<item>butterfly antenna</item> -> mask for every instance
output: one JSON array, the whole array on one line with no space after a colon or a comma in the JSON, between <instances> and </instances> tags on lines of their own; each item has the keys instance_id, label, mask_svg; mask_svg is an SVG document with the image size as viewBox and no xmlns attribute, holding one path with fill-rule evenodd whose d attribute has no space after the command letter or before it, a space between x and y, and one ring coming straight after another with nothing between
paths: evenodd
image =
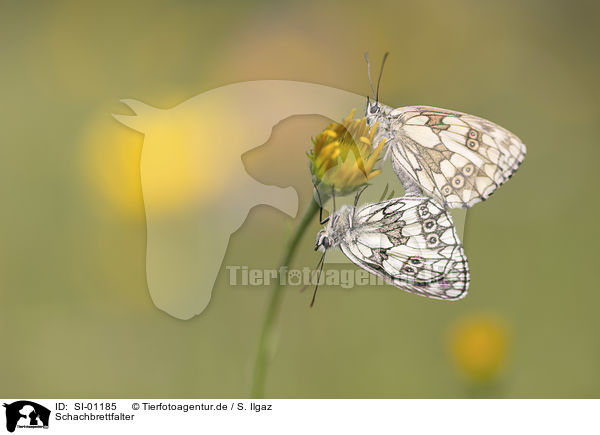
<instances>
[{"instance_id":1,"label":"butterfly antenna","mask_svg":"<svg viewBox=\"0 0 600 435\"><path fill-rule=\"evenodd\" d=\"M384 55L381 66L377 84L376 101L377 103L379 100L379 91L380 83L383 71L384 65L389 54L389 52L386 52Z\"/></svg>"},{"instance_id":2,"label":"butterfly antenna","mask_svg":"<svg viewBox=\"0 0 600 435\"><path fill-rule=\"evenodd\" d=\"M315 270L317 270L321 265L324 259L324 256L322 256L319 261L315 267ZM300 292L304 292L306 288L307 288L310 283L306 283L300 290Z\"/></svg>"},{"instance_id":3,"label":"butterfly antenna","mask_svg":"<svg viewBox=\"0 0 600 435\"><path fill-rule=\"evenodd\" d=\"M368 52L365 52L364 56L367 64L367 68L368 76L370 87L372 91L373 96L375 97L375 90L374 90L371 78L370 69L370 62L368 56Z\"/></svg>"},{"instance_id":4,"label":"butterfly antenna","mask_svg":"<svg viewBox=\"0 0 600 435\"><path fill-rule=\"evenodd\" d=\"M321 275L322 273L324 263L324 259L327 251L325 251L322 256L317 266L319 269L319 271L315 288L312 299L310 305L311 309L314 305L319 284Z\"/></svg>"}]
</instances>

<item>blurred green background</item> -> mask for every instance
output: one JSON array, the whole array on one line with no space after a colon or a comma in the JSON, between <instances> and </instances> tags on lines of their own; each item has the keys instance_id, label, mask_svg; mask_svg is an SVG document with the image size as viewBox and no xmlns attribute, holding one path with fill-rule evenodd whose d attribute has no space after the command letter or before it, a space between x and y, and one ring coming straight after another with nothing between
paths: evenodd
<instances>
[{"instance_id":1,"label":"blurred green background","mask_svg":"<svg viewBox=\"0 0 600 435\"><path fill-rule=\"evenodd\" d=\"M165 109L209 89L245 80L282 79L312 82L368 94L364 50L377 64L385 50L391 52L382 83L383 102L395 106L422 104L464 111L490 119L518 134L528 146L528 155L518 174L488 201L469 210L464 243L472 272L470 295L458 303L431 301L388 287L344 289L323 286L315 310L307 309L310 294L287 289L279 318L277 347L266 384L266 397L419 398L471 397L475 387L483 397L600 397L600 353L597 270L597 224L598 123L600 116L600 4L592 1L410 2L396 0L387 2L217 2L167 1L37 2L3 1L0 7L0 42L2 49L0 122L2 195L0 268L0 397L247 397L269 288L228 287L228 273L223 267L210 304L203 314L186 322L171 317L153 306L145 283L145 220L138 165L144 137L112 120L111 113L128 113L118 100L133 97ZM312 194L306 161L286 158L285 146L308 150L311 138L328 123L323 118L307 117L275 128L272 142L243 156L249 172L261 181L298 188L302 209ZM276 263L292 223L272 207L256 207L240 230L232 236L225 264L238 264L249 256L262 267ZM501 366L486 382L477 382L467 365L455 365L463 323L485 332L472 344ZM318 258L312 250L317 221L303 240L295 267L313 266ZM491 321L496 332L485 335ZM263 164L277 160L271 171Z\"/></svg>"}]
</instances>

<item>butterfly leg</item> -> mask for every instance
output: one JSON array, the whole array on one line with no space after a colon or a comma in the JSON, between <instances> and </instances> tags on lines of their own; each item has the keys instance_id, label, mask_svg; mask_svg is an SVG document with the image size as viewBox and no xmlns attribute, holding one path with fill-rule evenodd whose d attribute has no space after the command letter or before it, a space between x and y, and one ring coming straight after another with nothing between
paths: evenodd
<instances>
[{"instance_id":1,"label":"butterfly leg","mask_svg":"<svg viewBox=\"0 0 600 435\"><path fill-rule=\"evenodd\" d=\"M358 202L359 199L361 195L366 189L369 186L367 185L366 185L356 194L354 202L354 207L352 213L352 222L354 222L354 219ZM387 190L387 185L386 188Z\"/></svg>"},{"instance_id":2,"label":"butterfly leg","mask_svg":"<svg viewBox=\"0 0 600 435\"><path fill-rule=\"evenodd\" d=\"M367 185L366 185L356 194L354 202L354 207L356 208L359 199L361 195L366 189L369 186ZM387 190L387 186L386 184L386 188Z\"/></svg>"},{"instance_id":3,"label":"butterfly leg","mask_svg":"<svg viewBox=\"0 0 600 435\"><path fill-rule=\"evenodd\" d=\"M331 216L327 216L324 220L322 216L323 212L323 206L319 191L316 185L314 185L315 191L317 195L318 199L319 207L319 219L320 225L322 225L328 222Z\"/></svg>"},{"instance_id":4,"label":"butterfly leg","mask_svg":"<svg viewBox=\"0 0 600 435\"><path fill-rule=\"evenodd\" d=\"M387 183L380 197L378 202L384 201L385 200L389 200L393 198L394 198L394 193L396 192L392 189L388 194L389 183L388 185Z\"/></svg>"},{"instance_id":5,"label":"butterfly leg","mask_svg":"<svg viewBox=\"0 0 600 435\"><path fill-rule=\"evenodd\" d=\"M333 208L333 212L334 214L336 210L335 197L335 187L336 186L332 185L332 200Z\"/></svg>"}]
</instances>

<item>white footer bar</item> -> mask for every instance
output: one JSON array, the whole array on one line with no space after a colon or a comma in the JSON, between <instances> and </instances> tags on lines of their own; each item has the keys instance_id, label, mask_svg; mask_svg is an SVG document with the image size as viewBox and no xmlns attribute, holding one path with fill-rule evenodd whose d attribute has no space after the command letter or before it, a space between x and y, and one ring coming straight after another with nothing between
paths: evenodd
<instances>
[{"instance_id":1,"label":"white footer bar","mask_svg":"<svg viewBox=\"0 0 600 435\"><path fill-rule=\"evenodd\" d=\"M597 418L600 407L600 400L343 400L339 399L321 400L178 399L120 399L116 400L28 399L0 399L5 406L2 411L7 430L19 435L36 434L105 434L109 431L133 433L184 433L188 432L214 434L300 434L341 433L347 434L388 433L462 435L538 433L550 434L581 433L600 433L600 423Z\"/></svg>"}]
</instances>

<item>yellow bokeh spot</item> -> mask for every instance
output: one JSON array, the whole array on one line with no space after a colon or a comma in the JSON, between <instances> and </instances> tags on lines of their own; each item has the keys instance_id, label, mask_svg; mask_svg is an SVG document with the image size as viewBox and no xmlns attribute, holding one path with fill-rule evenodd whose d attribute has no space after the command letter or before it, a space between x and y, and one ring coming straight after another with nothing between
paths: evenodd
<instances>
[{"instance_id":1,"label":"yellow bokeh spot","mask_svg":"<svg viewBox=\"0 0 600 435\"><path fill-rule=\"evenodd\" d=\"M142 135L121 125L107 113L105 116L96 118L88 127L82 139L81 147L84 152L83 161L83 169L85 177L102 199L100 206L104 208L107 202L110 207L125 216L143 218L143 203L140 176L140 159L143 141ZM90 198L96 198L96 194Z\"/></svg>"},{"instance_id":2,"label":"yellow bokeh spot","mask_svg":"<svg viewBox=\"0 0 600 435\"><path fill-rule=\"evenodd\" d=\"M205 203L215 199L221 192L227 180L228 171L218 164L218 151L209 143L198 146L198 134L185 119L165 124L150 124L148 133L144 135L121 124L107 113L91 123L82 140L82 147L86 152L84 160L84 170L86 177L106 201L120 213L132 217L141 218L144 214L144 207L155 215L173 214L188 210L200 201Z\"/></svg>"},{"instance_id":3,"label":"yellow bokeh spot","mask_svg":"<svg viewBox=\"0 0 600 435\"><path fill-rule=\"evenodd\" d=\"M187 116L179 116L169 122L149 124L146 132L141 164L141 173L145 204L147 208L160 213L168 212L170 213L188 209L199 202L206 203L214 199L222 190L229 177L227 166L220 164L217 138L213 138L203 130L202 124L198 119Z\"/></svg>"},{"instance_id":4,"label":"yellow bokeh spot","mask_svg":"<svg viewBox=\"0 0 600 435\"><path fill-rule=\"evenodd\" d=\"M462 320L453 330L450 337L450 351L453 359L459 369L470 379L477 382L487 382L496 377L505 362L509 338L506 328L500 320L492 316L482 315Z\"/></svg>"}]
</instances>

